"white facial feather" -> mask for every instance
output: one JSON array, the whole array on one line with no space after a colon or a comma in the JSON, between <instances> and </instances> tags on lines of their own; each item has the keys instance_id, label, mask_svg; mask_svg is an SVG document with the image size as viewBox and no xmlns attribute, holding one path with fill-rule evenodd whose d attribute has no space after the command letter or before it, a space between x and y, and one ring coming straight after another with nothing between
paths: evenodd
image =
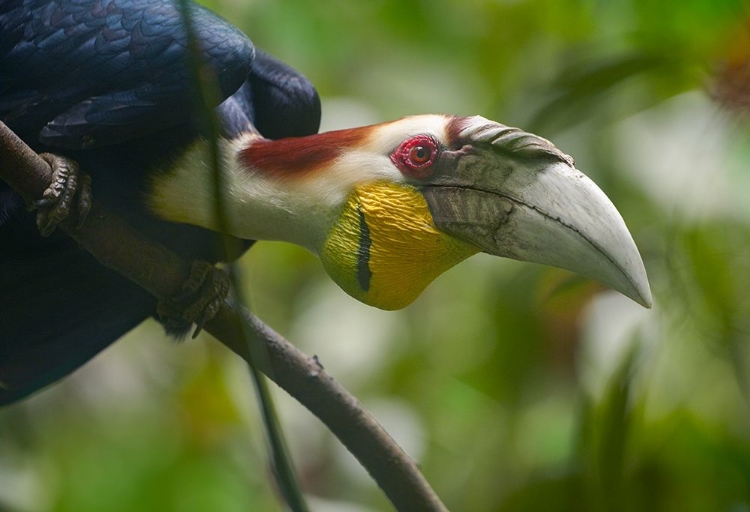
<instances>
[{"instance_id":1,"label":"white facial feather","mask_svg":"<svg viewBox=\"0 0 750 512\"><path fill-rule=\"evenodd\" d=\"M422 115L406 117L392 122L377 126L365 144L365 148L367 152L389 155L394 150L406 139L421 134L430 135L440 141L447 141L446 126L449 118L442 115Z\"/></svg>"}]
</instances>

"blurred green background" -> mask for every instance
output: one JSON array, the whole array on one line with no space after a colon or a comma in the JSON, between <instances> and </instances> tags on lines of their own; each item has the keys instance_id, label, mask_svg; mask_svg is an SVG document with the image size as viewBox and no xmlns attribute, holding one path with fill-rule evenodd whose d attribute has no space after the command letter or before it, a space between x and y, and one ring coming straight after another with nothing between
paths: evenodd
<instances>
[{"instance_id":1,"label":"blurred green background","mask_svg":"<svg viewBox=\"0 0 750 512\"><path fill-rule=\"evenodd\" d=\"M419 113L477 114L549 137L604 189L624 216L644 257L656 301L650 312L600 286L560 270L483 256L473 257L439 278L414 304L399 312L382 312L357 303L330 282L317 259L297 246L259 243L242 261L253 310L307 353L317 355L327 370L363 402L414 458L451 511L750 511L750 132L745 116L750 104L750 20L744 1L690 0L387 0L310 2L306 0L213 0L204 2L247 32L256 44L301 70L317 85L323 99L323 130L361 125ZM180 345L167 341L158 325L149 320L71 377L22 403L0 410L0 511L282 511L272 483L254 394L243 363L206 335ZM315 512L391 510L368 476L314 417L282 392L275 393L304 489Z\"/></svg>"}]
</instances>

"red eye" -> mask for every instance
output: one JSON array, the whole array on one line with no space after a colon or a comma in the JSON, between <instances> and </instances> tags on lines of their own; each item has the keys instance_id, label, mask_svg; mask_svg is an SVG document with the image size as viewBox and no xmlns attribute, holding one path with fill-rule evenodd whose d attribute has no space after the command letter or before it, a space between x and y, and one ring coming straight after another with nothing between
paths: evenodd
<instances>
[{"instance_id":1,"label":"red eye","mask_svg":"<svg viewBox=\"0 0 750 512\"><path fill-rule=\"evenodd\" d=\"M420 179L428 177L433 171L433 166L438 154L438 146L436 142L432 137L425 135L418 135L403 142L391 155L391 159L394 163L402 172L408 176Z\"/></svg>"},{"instance_id":2,"label":"red eye","mask_svg":"<svg viewBox=\"0 0 750 512\"><path fill-rule=\"evenodd\" d=\"M432 155L432 149L428 146L422 145L418 145L412 147L409 152L409 158L411 163L415 165L421 165L429 161Z\"/></svg>"}]
</instances>

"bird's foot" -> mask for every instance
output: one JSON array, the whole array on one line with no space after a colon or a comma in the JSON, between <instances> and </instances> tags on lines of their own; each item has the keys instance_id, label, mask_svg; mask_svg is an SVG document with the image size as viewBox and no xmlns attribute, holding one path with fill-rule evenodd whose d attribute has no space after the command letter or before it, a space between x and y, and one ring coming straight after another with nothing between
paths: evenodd
<instances>
[{"instance_id":1,"label":"bird's foot","mask_svg":"<svg viewBox=\"0 0 750 512\"><path fill-rule=\"evenodd\" d=\"M73 207L77 215L77 229L83 225L92 205L91 180L89 175L79 170L78 164L74 161L64 157L48 153L43 153L39 156L48 163L53 171L52 180L41 199L35 202L33 206L38 210L36 221L37 227L41 235L46 237L52 234L58 225L66 219L71 213Z\"/></svg>"},{"instance_id":2,"label":"bird's foot","mask_svg":"<svg viewBox=\"0 0 750 512\"><path fill-rule=\"evenodd\" d=\"M159 300L157 307L158 318L168 333L179 338L187 334L191 325L196 323L196 328L192 337L197 337L204 325L216 315L229 293L230 283L226 272L205 261L193 261L190 278L183 285L182 290L173 296Z\"/></svg>"}]
</instances>

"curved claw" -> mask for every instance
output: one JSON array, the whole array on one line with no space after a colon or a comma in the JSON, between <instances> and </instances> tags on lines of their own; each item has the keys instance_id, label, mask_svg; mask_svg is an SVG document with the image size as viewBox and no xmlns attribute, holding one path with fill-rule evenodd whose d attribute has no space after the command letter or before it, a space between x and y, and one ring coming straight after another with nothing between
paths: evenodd
<instances>
[{"instance_id":1,"label":"curved claw","mask_svg":"<svg viewBox=\"0 0 750 512\"><path fill-rule=\"evenodd\" d=\"M169 333L178 336L184 335L191 325L195 324L196 328L192 336L193 340L202 330L204 325L215 317L229 293L230 287L228 276L224 271L205 261L194 261L191 268L191 276L183 285L182 290L173 296L159 300L157 307L157 314L160 321Z\"/></svg>"},{"instance_id":2,"label":"curved claw","mask_svg":"<svg viewBox=\"0 0 750 512\"><path fill-rule=\"evenodd\" d=\"M91 176L85 173L81 173L80 178L80 185L79 198L76 207L78 220L75 228L80 229L84 224L92 207Z\"/></svg>"}]
</instances>

